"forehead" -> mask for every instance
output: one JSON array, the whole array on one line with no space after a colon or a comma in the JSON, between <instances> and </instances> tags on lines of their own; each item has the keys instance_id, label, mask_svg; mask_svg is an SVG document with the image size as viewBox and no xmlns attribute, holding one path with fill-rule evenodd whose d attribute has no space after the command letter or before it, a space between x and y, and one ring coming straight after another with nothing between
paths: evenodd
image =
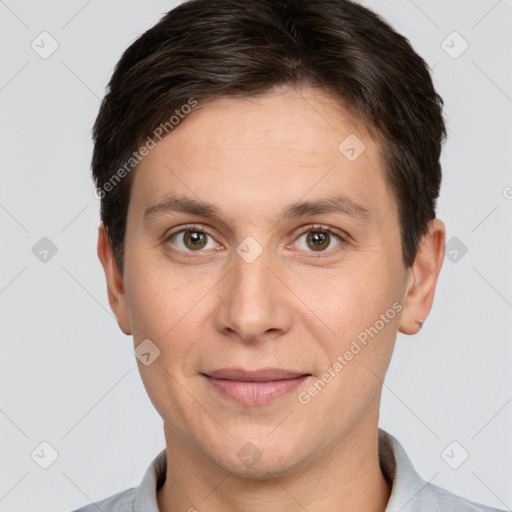
<instances>
[{"instance_id":1,"label":"forehead","mask_svg":"<svg viewBox=\"0 0 512 512\"><path fill-rule=\"evenodd\" d=\"M132 186L132 199L144 210L164 200L171 193L210 203L225 209L238 209L238 214L259 209L260 215L273 209L281 211L285 203L296 204L301 198L311 200L327 196L343 194L369 210L374 216L378 217L378 206L389 213L394 210L394 201L387 186L380 151L380 143L335 100L326 91L310 88L298 90L283 89L262 96L246 98L222 98L200 105L184 118L176 128L156 145L138 166Z\"/></svg>"}]
</instances>

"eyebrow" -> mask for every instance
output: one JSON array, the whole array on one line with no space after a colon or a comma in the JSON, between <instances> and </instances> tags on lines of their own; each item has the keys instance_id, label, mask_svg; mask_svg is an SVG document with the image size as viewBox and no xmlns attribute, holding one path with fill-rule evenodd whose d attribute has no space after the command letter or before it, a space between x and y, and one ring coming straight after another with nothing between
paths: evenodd
<instances>
[{"instance_id":1,"label":"eyebrow","mask_svg":"<svg viewBox=\"0 0 512 512\"><path fill-rule=\"evenodd\" d=\"M280 217L290 219L310 215L329 213L343 214L358 220L367 220L370 216L370 211L364 206L344 195L339 195L316 200L298 202L282 209ZM182 213L212 218L217 218L222 219L222 211L211 203L196 200L186 196L174 195L170 195L154 204L149 205L144 212L144 221L147 222L152 218L171 213Z\"/></svg>"}]
</instances>

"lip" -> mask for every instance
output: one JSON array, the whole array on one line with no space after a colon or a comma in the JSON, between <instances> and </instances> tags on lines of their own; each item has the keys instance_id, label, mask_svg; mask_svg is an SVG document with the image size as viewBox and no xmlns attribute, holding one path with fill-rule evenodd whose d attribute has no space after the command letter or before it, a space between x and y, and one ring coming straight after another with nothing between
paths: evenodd
<instances>
[{"instance_id":1,"label":"lip","mask_svg":"<svg viewBox=\"0 0 512 512\"><path fill-rule=\"evenodd\" d=\"M233 369L220 369L203 374L211 385L222 394L241 404L253 406L262 405L266 404L294 390L311 375L303 373L274 368L269 368L249 371L242 369L237 368Z\"/></svg>"}]
</instances>

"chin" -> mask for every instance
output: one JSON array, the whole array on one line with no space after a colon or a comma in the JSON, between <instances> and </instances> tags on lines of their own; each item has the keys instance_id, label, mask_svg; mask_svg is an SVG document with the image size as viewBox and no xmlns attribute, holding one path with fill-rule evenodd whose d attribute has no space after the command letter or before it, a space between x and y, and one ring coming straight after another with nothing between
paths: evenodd
<instances>
[{"instance_id":1,"label":"chin","mask_svg":"<svg viewBox=\"0 0 512 512\"><path fill-rule=\"evenodd\" d=\"M227 447L219 453L211 455L215 462L225 470L243 478L258 480L266 480L270 478L291 474L301 466L306 464L307 455L304 451L304 443L297 442L292 446L286 445L285 440L276 438L272 443L262 437L260 442L240 441L234 443L232 447ZM301 446L301 452L298 451Z\"/></svg>"}]
</instances>

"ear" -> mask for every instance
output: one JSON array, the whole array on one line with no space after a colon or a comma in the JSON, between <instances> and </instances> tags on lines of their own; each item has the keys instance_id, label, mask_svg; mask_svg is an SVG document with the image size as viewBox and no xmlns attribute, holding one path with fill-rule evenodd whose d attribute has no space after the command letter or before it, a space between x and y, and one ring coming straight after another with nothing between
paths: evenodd
<instances>
[{"instance_id":1,"label":"ear","mask_svg":"<svg viewBox=\"0 0 512 512\"><path fill-rule=\"evenodd\" d=\"M444 260L445 242L446 231L443 222L438 219L434 219L430 223L428 233L424 235L420 243L416 257L413 264L409 269L406 296L404 300L404 308L400 320L399 331L408 335L416 334L421 328L421 323L427 318L432 306L438 277Z\"/></svg>"},{"instance_id":2,"label":"ear","mask_svg":"<svg viewBox=\"0 0 512 512\"><path fill-rule=\"evenodd\" d=\"M103 267L105 274L107 285L109 304L117 319L118 325L124 334L128 335L132 335L129 317L129 312L127 304L126 295L123 278L114 256L112 247L103 223L101 223L98 229L98 236L97 253Z\"/></svg>"}]
</instances>

